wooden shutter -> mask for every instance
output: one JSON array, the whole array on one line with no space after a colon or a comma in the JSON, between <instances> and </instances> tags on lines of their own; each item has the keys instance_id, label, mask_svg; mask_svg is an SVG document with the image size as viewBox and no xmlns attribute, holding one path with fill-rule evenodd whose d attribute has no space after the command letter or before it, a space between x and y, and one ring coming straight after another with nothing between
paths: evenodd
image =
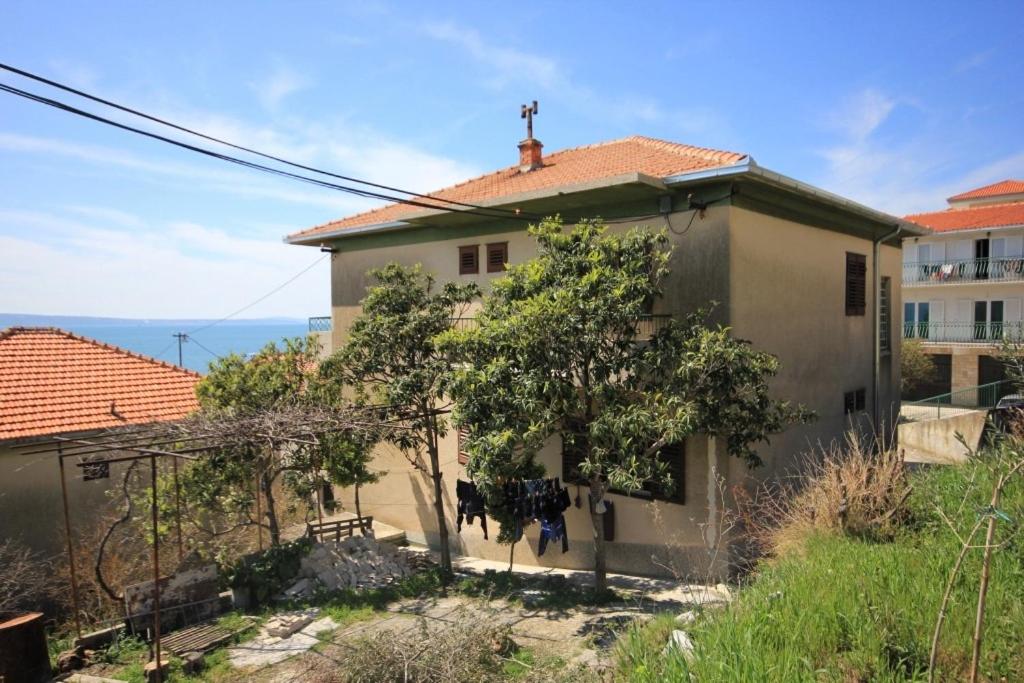
<instances>
[{"instance_id":1,"label":"wooden shutter","mask_svg":"<svg viewBox=\"0 0 1024 683\"><path fill-rule=\"evenodd\" d=\"M847 316L865 316L866 304L866 255L846 252L846 273L845 306Z\"/></svg>"},{"instance_id":2,"label":"wooden shutter","mask_svg":"<svg viewBox=\"0 0 1024 683\"><path fill-rule=\"evenodd\" d=\"M460 465L464 465L468 463L469 459L469 454L466 448L466 442L468 441L469 433L469 429L464 427L458 429L458 454L457 458Z\"/></svg>"},{"instance_id":3,"label":"wooden shutter","mask_svg":"<svg viewBox=\"0 0 1024 683\"><path fill-rule=\"evenodd\" d=\"M488 244L486 248L487 258L487 273L500 272L506 270L506 265L508 261L508 243L506 242Z\"/></svg>"},{"instance_id":4,"label":"wooden shutter","mask_svg":"<svg viewBox=\"0 0 1024 683\"><path fill-rule=\"evenodd\" d=\"M459 275L470 274L475 274L479 272L479 263L478 261L479 249L478 245L472 245L468 246L459 246Z\"/></svg>"}]
</instances>

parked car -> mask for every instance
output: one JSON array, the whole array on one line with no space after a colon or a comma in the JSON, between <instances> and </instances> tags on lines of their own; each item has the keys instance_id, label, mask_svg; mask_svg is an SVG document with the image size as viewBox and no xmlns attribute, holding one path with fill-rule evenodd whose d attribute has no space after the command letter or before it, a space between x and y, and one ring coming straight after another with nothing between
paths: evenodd
<instances>
[{"instance_id":1,"label":"parked car","mask_svg":"<svg viewBox=\"0 0 1024 683\"><path fill-rule=\"evenodd\" d=\"M1024 431L1024 395L1018 394L1011 394L1000 398L993 410L992 420L994 424L1001 432L1008 433L1015 431Z\"/></svg>"}]
</instances>

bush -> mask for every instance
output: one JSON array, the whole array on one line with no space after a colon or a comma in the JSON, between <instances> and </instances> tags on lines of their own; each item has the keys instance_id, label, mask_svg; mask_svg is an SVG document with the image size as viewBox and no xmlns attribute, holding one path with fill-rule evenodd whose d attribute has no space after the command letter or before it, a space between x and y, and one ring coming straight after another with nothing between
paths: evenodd
<instances>
[{"instance_id":1,"label":"bush","mask_svg":"<svg viewBox=\"0 0 1024 683\"><path fill-rule=\"evenodd\" d=\"M299 572L302 558L310 552L313 544L311 539L304 537L294 541L273 546L266 550L242 557L227 570L227 580L232 588L249 590L254 601L258 604L264 603L270 598L280 593Z\"/></svg>"}]
</instances>

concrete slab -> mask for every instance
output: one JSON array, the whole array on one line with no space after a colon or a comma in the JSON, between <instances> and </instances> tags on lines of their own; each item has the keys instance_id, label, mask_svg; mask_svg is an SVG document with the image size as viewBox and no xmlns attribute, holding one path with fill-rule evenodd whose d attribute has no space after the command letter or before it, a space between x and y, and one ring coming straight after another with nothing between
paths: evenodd
<instances>
[{"instance_id":1,"label":"concrete slab","mask_svg":"<svg viewBox=\"0 0 1024 683\"><path fill-rule=\"evenodd\" d=\"M277 638L263 633L250 640L228 649L229 662L236 668L244 668L265 666L275 664L296 655L307 651L321 642L320 634L336 629L339 625L329 617L324 617L309 624L286 639Z\"/></svg>"}]
</instances>

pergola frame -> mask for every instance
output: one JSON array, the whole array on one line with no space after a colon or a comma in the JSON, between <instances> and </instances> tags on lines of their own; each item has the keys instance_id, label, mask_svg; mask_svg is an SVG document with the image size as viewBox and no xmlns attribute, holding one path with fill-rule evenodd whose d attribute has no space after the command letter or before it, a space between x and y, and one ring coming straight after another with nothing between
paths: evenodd
<instances>
[{"instance_id":1,"label":"pergola frame","mask_svg":"<svg viewBox=\"0 0 1024 683\"><path fill-rule=\"evenodd\" d=\"M197 412L181 420L129 426L81 437L57 435L17 447L29 454L51 453L57 447L69 568L76 633L81 638L80 605L65 472L65 458L89 458L82 462L94 465L150 460L151 490L153 590L153 656L156 663L155 680L161 682L160 585L157 477L157 458L172 458L175 491L179 561L183 552L180 521L180 491L178 485L178 460L198 461L204 453L253 445L277 447L286 444L318 446L323 435L355 431L386 433L394 430L407 428L405 421L416 416L403 407L385 406L351 406L339 408L312 405L294 404L248 413L225 411L214 413ZM256 497L259 545L262 549L262 524L258 490ZM317 486L317 509L322 523L321 491Z\"/></svg>"}]
</instances>

